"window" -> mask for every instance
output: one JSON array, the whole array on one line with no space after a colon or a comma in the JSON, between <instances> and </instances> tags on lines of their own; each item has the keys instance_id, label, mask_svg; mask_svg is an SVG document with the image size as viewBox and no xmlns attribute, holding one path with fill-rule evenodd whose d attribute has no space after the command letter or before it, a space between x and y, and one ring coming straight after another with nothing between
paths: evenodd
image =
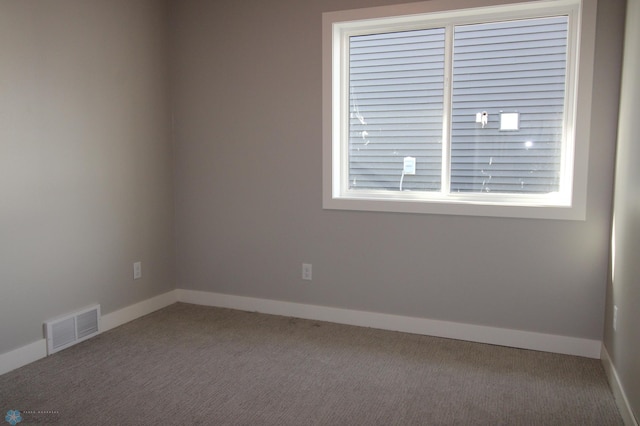
<instances>
[{"instance_id":1,"label":"window","mask_svg":"<svg viewBox=\"0 0 640 426\"><path fill-rule=\"evenodd\" d=\"M448 2L436 1L323 14L324 117L324 200L324 208L542 218L584 219L591 85L590 58L593 54L595 2L590 0L552 0L444 11Z\"/></svg>"}]
</instances>

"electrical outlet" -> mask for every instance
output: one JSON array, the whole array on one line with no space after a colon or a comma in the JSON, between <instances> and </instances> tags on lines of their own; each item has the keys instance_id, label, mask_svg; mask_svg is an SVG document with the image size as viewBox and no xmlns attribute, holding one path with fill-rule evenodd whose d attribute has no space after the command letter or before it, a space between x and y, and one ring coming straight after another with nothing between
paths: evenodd
<instances>
[{"instance_id":1,"label":"electrical outlet","mask_svg":"<svg viewBox=\"0 0 640 426\"><path fill-rule=\"evenodd\" d=\"M409 157L409 156L404 158L403 163L403 173L406 175L415 175L416 171L416 158L414 157Z\"/></svg>"},{"instance_id":2,"label":"electrical outlet","mask_svg":"<svg viewBox=\"0 0 640 426\"><path fill-rule=\"evenodd\" d=\"M133 278L134 280L141 279L142 277L142 266L140 261L133 263Z\"/></svg>"},{"instance_id":3,"label":"electrical outlet","mask_svg":"<svg viewBox=\"0 0 640 426\"><path fill-rule=\"evenodd\" d=\"M311 264L303 263L302 266L302 279L305 280L311 281L312 279L312 266Z\"/></svg>"},{"instance_id":4,"label":"electrical outlet","mask_svg":"<svg viewBox=\"0 0 640 426\"><path fill-rule=\"evenodd\" d=\"M617 324L618 312L618 308L615 304L614 306L613 315L613 327L614 331L617 331Z\"/></svg>"}]
</instances>

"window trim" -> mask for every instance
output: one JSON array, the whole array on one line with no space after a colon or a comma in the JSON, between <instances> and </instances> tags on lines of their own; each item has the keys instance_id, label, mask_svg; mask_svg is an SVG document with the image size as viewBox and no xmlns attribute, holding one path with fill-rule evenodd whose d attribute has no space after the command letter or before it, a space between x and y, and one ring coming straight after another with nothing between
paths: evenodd
<instances>
[{"instance_id":1,"label":"window trim","mask_svg":"<svg viewBox=\"0 0 640 426\"><path fill-rule=\"evenodd\" d=\"M323 13L323 208L328 209L459 215L578 220L586 219L586 191L595 35L596 0L576 0L508 1L506 5L498 0L478 0L470 7L468 2L456 0L432 0L432 1L345 11ZM568 74L576 67L574 83L567 85L566 115L572 119L567 122L567 134L573 135L574 143L563 144L569 151L563 154L564 166L574 170L569 176L569 195L563 199L559 196L507 194L448 193L445 199L440 193L418 193L386 191L349 191L340 186L344 181L341 168L348 159L348 144L340 142L340 133L345 131L344 126L337 125L342 121L342 111L348 111L348 100L341 96L348 82L340 55L344 50L345 37L338 36L342 26L348 25L350 34L363 30L372 31L372 20L384 19L383 26L392 22L404 30L421 15L429 14L429 26L446 25L454 17L458 26L464 18L468 23L478 23L500 13L499 20L519 19L536 16L555 15L566 12L575 7L570 24L578 27L568 32L578 38L574 43L570 41L569 48L577 45L577 52L568 52ZM333 83L335 68L342 70L341 87Z\"/></svg>"}]
</instances>

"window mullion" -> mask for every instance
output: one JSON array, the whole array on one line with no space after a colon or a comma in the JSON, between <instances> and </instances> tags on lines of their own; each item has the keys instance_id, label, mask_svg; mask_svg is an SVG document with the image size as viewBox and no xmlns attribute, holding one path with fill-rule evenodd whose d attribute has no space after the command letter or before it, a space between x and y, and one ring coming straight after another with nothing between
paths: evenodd
<instances>
[{"instance_id":1,"label":"window mullion","mask_svg":"<svg viewBox=\"0 0 640 426\"><path fill-rule=\"evenodd\" d=\"M444 196L450 194L451 174L451 134L452 112L452 86L453 66L452 62L453 54L453 25L447 25L445 28L445 47L444 70L444 87L443 110L442 147L441 187L441 191Z\"/></svg>"}]
</instances>

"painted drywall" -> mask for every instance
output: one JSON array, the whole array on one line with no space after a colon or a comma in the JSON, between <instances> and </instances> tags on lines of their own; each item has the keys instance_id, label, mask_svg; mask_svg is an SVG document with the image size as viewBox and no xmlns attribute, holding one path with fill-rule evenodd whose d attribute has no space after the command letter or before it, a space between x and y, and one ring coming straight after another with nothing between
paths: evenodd
<instances>
[{"instance_id":1,"label":"painted drywall","mask_svg":"<svg viewBox=\"0 0 640 426\"><path fill-rule=\"evenodd\" d=\"M172 165L167 77L167 20L164 2L155 0L120 0L96 1L74 0L0 0L0 294L0 354L42 339L42 323L47 319L74 311L92 303L101 303L103 315L174 288ZM143 279L132 281L132 262L143 262Z\"/></svg>"},{"instance_id":2,"label":"painted drywall","mask_svg":"<svg viewBox=\"0 0 640 426\"><path fill-rule=\"evenodd\" d=\"M401 3L406 0L279 0L211 1L182 0L171 2L171 82L175 143L177 284L180 288L442 320L600 340L602 336L606 288L620 66L620 48L623 0L607 1L598 14L594 97L591 131L587 221L562 221L322 210L322 129L321 18L325 11ZM301 281L301 263L313 264L313 282Z\"/></svg>"},{"instance_id":3,"label":"painted drywall","mask_svg":"<svg viewBox=\"0 0 640 426\"><path fill-rule=\"evenodd\" d=\"M614 240L612 246L612 274L608 289L605 331L605 345L616 370L630 406L636 418L640 420L640 315L640 264L637 259L640 248L640 189L637 184L640 180L640 169L637 164L640 159L640 138L636 129L637 114L640 109L640 83L637 78L640 71L640 30L637 24L640 20L640 0L628 0L627 7L623 73L618 136L618 148L616 169L614 215L615 223ZM613 306L618 308L616 330L613 329Z\"/></svg>"}]
</instances>

